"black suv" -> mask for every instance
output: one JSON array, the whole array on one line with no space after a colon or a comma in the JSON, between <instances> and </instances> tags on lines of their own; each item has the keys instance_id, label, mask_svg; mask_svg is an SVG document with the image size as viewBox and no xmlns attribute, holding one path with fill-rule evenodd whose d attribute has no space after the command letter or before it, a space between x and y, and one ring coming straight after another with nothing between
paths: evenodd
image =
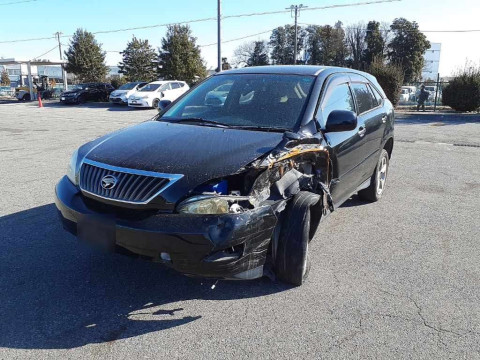
<instances>
[{"instance_id":1,"label":"black suv","mask_svg":"<svg viewBox=\"0 0 480 360\"><path fill-rule=\"evenodd\" d=\"M74 85L73 89L62 93L60 96L60 102L65 103L73 103L77 104L84 103L88 101L108 101L109 96L111 92L115 90L111 84L105 83L86 83L82 84Z\"/></svg>"},{"instance_id":2,"label":"black suv","mask_svg":"<svg viewBox=\"0 0 480 360\"><path fill-rule=\"evenodd\" d=\"M350 69L314 66L264 66L225 71L208 78L171 104L165 100L160 102L161 111L154 119L100 138L82 146L73 154L67 174L56 186L56 203L65 229L81 238L110 250L139 255L165 264L185 274L227 279L250 279L260 277L267 273L292 284L301 285L307 276L310 262L308 247L321 220L355 193L367 201L378 201L384 192L389 162L393 147L394 110L374 76ZM210 94L224 84L227 89L222 104L209 104Z\"/></svg>"}]
</instances>

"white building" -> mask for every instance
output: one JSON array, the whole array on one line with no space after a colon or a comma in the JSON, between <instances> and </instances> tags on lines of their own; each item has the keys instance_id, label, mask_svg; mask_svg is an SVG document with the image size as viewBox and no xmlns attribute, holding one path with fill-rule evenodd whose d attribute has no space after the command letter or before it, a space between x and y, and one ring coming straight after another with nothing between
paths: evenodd
<instances>
[{"instance_id":1,"label":"white building","mask_svg":"<svg viewBox=\"0 0 480 360\"><path fill-rule=\"evenodd\" d=\"M28 66L27 62L15 61L15 58L0 58L0 72L6 70L9 76L11 87L24 86L28 86ZM56 83L62 83L62 70L60 65L56 64L50 64L47 62L38 61L31 65L31 75L34 82L39 80L40 76L47 76L51 79L55 79Z\"/></svg>"},{"instance_id":2,"label":"white building","mask_svg":"<svg viewBox=\"0 0 480 360\"><path fill-rule=\"evenodd\" d=\"M431 47L424 55L425 64L424 62L424 68L422 72L422 81L431 80L436 80L439 72L440 59L441 53L441 43L431 43Z\"/></svg>"}]
</instances>

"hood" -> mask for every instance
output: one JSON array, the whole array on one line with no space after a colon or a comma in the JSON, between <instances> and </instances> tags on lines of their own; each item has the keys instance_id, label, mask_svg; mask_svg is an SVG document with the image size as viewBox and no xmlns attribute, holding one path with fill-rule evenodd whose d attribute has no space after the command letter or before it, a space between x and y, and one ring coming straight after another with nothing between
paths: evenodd
<instances>
[{"instance_id":1,"label":"hood","mask_svg":"<svg viewBox=\"0 0 480 360\"><path fill-rule=\"evenodd\" d=\"M168 202L175 202L191 190L209 180L229 175L275 148L282 140L283 134L274 132L264 132L170 123L155 121L148 121L106 136L91 143L91 149L81 149L87 152L86 158L99 162L115 166L171 174L180 174L184 177L168 188L162 195Z\"/></svg>"},{"instance_id":2,"label":"hood","mask_svg":"<svg viewBox=\"0 0 480 360\"><path fill-rule=\"evenodd\" d=\"M116 96L120 96L128 93L130 91L128 90L114 90L111 94L111 95Z\"/></svg>"},{"instance_id":3,"label":"hood","mask_svg":"<svg viewBox=\"0 0 480 360\"><path fill-rule=\"evenodd\" d=\"M86 91L82 89L78 89L76 90L72 90L66 91L62 93L64 95L68 95L80 93Z\"/></svg>"}]
</instances>

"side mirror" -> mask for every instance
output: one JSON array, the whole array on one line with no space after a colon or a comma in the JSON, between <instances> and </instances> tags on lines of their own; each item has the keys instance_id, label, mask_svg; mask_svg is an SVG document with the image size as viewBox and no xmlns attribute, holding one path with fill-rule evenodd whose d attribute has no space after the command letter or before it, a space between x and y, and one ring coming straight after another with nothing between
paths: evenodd
<instances>
[{"instance_id":1,"label":"side mirror","mask_svg":"<svg viewBox=\"0 0 480 360\"><path fill-rule=\"evenodd\" d=\"M327 120L325 132L338 132L355 130L357 126L357 115L353 112L345 110L333 110L329 115Z\"/></svg>"},{"instance_id":2,"label":"side mirror","mask_svg":"<svg viewBox=\"0 0 480 360\"><path fill-rule=\"evenodd\" d=\"M160 112L165 110L171 103L171 101L169 100L162 100L160 101L159 101L158 105L158 109L156 109Z\"/></svg>"}]
</instances>

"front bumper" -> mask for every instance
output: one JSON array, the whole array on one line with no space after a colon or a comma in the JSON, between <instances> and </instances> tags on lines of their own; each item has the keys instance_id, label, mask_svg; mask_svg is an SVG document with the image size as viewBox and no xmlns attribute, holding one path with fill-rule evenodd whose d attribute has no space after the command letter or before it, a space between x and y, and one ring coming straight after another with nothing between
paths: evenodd
<instances>
[{"instance_id":1,"label":"front bumper","mask_svg":"<svg viewBox=\"0 0 480 360\"><path fill-rule=\"evenodd\" d=\"M140 99L138 100L128 100L128 106L133 107L146 107L151 108L153 104L149 103L148 99Z\"/></svg>"},{"instance_id":2,"label":"front bumper","mask_svg":"<svg viewBox=\"0 0 480 360\"><path fill-rule=\"evenodd\" d=\"M111 249L118 252L128 252L146 257L152 260L162 262L180 272L189 275L227 279L250 279L262 276L268 249L278 219L269 205L239 214L213 215L170 214L160 213L133 220L96 212L88 207L80 191L65 176L56 186L55 202L65 229L76 236L85 220L95 218L95 221L111 224L114 244ZM161 253L168 253L171 260L162 259Z\"/></svg>"},{"instance_id":3,"label":"front bumper","mask_svg":"<svg viewBox=\"0 0 480 360\"><path fill-rule=\"evenodd\" d=\"M78 97L61 97L60 100L61 103L68 103L66 104L77 103L78 101Z\"/></svg>"},{"instance_id":4,"label":"front bumper","mask_svg":"<svg viewBox=\"0 0 480 360\"><path fill-rule=\"evenodd\" d=\"M127 105L129 100L123 99L120 97L111 97L113 96L109 97L109 101L112 103L116 104Z\"/></svg>"}]
</instances>

